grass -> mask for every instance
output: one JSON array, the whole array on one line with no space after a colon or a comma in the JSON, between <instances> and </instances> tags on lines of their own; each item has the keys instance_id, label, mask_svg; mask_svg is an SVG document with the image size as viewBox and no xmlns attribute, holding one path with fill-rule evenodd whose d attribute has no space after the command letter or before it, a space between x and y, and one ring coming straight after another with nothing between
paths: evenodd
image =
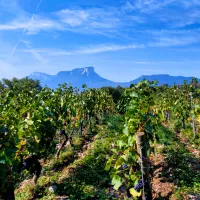
<instances>
[{"instance_id":1,"label":"grass","mask_svg":"<svg viewBox=\"0 0 200 200\"><path fill-rule=\"evenodd\" d=\"M157 143L156 145L159 146L159 150L157 153L162 155L164 159L161 163L157 168L160 168L159 177L163 183L172 183L176 188L174 193L171 198L172 199L180 200L192 198L192 196L199 199L200 189L200 166L199 159L191 152L191 148L195 148L196 147L193 142L193 136L192 130L188 128L185 130L181 130L181 134L175 133L173 127L169 127L159 126L156 133ZM198 140L196 140L196 144L200 144ZM160 149L159 144L162 145Z\"/></svg>"},{"instance_id":2,"label":"grass","mask_svg":"<svg viewBox=\"0 0 200 200\"><path fill-rule=\"evenodd\" d=\"M114 146L122 132L124 121L123 116L107 116L101 121L101 125L96 126L97 134L94 133L88 136L87 141L77 133L73 137L73 145L63 150L57 163L53 156L43 168L41 177L39 178L36 186L30 185L26 185L17 193L16 198L18 200L41 199L46 200L56 199L58 197L68 196L70 200L90 200L99 199L97 200L119 199L119 197L115 197L115 192L112 190L110 174L104 170L108 158L111 154L111 146ZM200 198L200 170L199 161L189 149L192 145L200 144L198 139L195 144L192 143L192 133L191 129L187 129L179 135L175 134L173 127L159 126L156 131L155 135L156 139L156 154L161 156L163 159L161 163L159 174L159 178L161 182L172 183L175 187L172 193L174 194L162 199L182 200L192 197ZM48 190L50 186L56 187L56 191L53 193ZM183 137L187 144L187 145L182 141ZM86 145L89 137L90 142ZM86 150L83 146L87 146Z\"/></svg>"},{"instance_id":3,"label":"grass","mask_svg":"<svg viewBox=\"0 0 200 200\"><path fill-rule=\"evenodd\" d=\"M118 137L121 133L122 128L123 124L123 120L121 116L111 116L106 118L105 123L95 128L98 131L97 135L92 135L93 138L89 144L87 150L83 150L82 148L85 143L84 138L79 136L78 134L73 137L73 145L70 147L62 151L59 159L57 163L54 157L49 160L48 164L43 167L42 176L38 180L37 184L34 188L25 187L17 194L16 199L24 200L33 199L55 199L56 196L68 196L70 200L84 199L87 200L100 199L98 200L116 199L113 197L111 198L107 188L112 188L110 184L110 178L109 173L104 170L108 157L110 153L111 145L117 141ZM49 186L55 186L57 190L53 194L49 191Z\"/></svg>"},{"instance_id":4,"label":"grass","mask_svg":"<svg viewBox=\"0 0 200 200\"><path fill-rule=\"evenodd\" d=\"M174 144L164 148L162 153L165 154L165 160L164 158L165 166L161 175L166 181L171 182L172 182L179 187L186 186L190 186L190 187L199 181L200 181L200 173L198 173L198 168L197 170L198 165L198 161L183 145L179 144Z\"/></svg>"}]
</instances>

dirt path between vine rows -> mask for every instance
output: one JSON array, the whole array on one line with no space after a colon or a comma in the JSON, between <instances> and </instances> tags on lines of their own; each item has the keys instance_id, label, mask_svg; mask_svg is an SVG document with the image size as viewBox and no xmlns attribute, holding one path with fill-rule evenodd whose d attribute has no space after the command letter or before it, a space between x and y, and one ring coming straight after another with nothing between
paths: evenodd
<instances>
[{"instance_id":1,"label":"dirt path between vine rows","mask_svg":"<svg viewBox=\"0 0 200 200\"><path fill-rule=\"evenodd\" d=\"M193 156L199 160L200 163L200 150L195 148L195 146L190 144L188 139L183 136L182 136L181 132L178 136L179 139L182 144L184 144L186 148L187 148L190 153L192 153Z\"/></svg>"},{"instance_id":2,"label":"dirt path between vine rows","mask_svg":"<svg viewBox=\"0 0 200 200\"><path fill-rule=\"evenodd\" d=\"M165 155L161 153L157 153L152 155L151 159L152 165L152 171L153 169L152 176L153 177L152 182L153 198L154 200L163 199L168 199L175 200L178 198L175 198L173 194L176 192L177 188L176 180L174 181L168 181L173 174L171 171L176 166L170 166L166 163L165 159ZM177 145L180 145L179 147L177 146L177 148L183 148L187 150L191 154L193 158L188 159L187 163L184 164L189 165L191 165L191 167L196 173L200 173L200 150L190 143L189 140L180 133L180 134L176 135L178 136ZM197 195L188 194L188 195L184 197L184 200L200 200L200 197ZM157 145L156 147L158 150L158 152L166 146L162 145ZM166 179L166 173L168 177ZM165 175L163 173L164 171Z\"/></svg>"}]
</instances>

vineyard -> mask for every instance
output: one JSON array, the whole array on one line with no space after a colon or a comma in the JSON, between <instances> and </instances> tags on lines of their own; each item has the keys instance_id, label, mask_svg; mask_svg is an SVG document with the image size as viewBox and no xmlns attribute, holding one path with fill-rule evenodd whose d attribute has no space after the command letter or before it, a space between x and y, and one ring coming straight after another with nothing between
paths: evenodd
<instances>
[{"instance_id":1,"label":"vineyard","mask_svg":"<svg viewBox=\"0 0 200 200\"><path fill-rule=\"evenodd\" d=\"M157 81L151 82L145 80L128 88L114 88L106 87L98 89L90 89L84 84L81 90L66 84L60 85L55 91L47 87L42 88L39 82L26 78L11 80L3 79L0 83L0 199L4 200L59 199L79 200L140 199L144 200L159 199L169 199L176 200L189 199L196 200L200 199L200 91L197 80L195 78L189 83L185 82L181 85L167 86L157 86Z\"/></svg>"}]
</instances>

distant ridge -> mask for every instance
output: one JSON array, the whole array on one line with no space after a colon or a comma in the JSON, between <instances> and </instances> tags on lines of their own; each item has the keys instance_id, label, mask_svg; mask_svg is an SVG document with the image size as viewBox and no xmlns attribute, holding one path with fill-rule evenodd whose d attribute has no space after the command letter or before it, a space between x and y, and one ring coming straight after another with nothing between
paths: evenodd
<instances>
[{"instance_id":1,"label":"distant ridge","mask_svg":"<svg viewBox=\"0 0 200 200\"><path fill-rule=\"evenodd\" d=\"M53 89L57 88L59 84L67 83L70 84L75 87L79 87L79 88L84 84L85 84L90 88L97 88L109 86L112 87L122 86L123 87L128 87L132 84L135 84L139 82L144 79L151 81L156 80L160 83L157 85L162 85L167 84L170 86L174 84L178 85L183 84L184 80L188 81L189 82L191 81L193 77L175 76L171 76L166 74L150 75L144 75L132 81L123 83L111 81L102 77L96 73L94 67L86 67L84 68L77 68L70 71L62 71L58 73L55 75L49 75L45 73L37 72L35 72L28 76L30 78L40 81L42 86L48 85L47 86ZM200 82L200 79L197 80Z\"/></svg>"},{"instance_id":2,"label":"distant ridge","mask_svg":"<svg viewBox=\"0 0 200 200\"><path fill-rule=\"evenodd\" d=\"M184 83L184 79L185 80L189 83L192 79L193 77L176 76L172 76L165 74L160 74L156 75L145 75L141 76L138 78L130 82L133 84L137 83L143 80L144 79L151 81L158 80L160 86L161 85L168 84L170 86L174 85L172 84L180 85ZM200 82L200 79L197 80Z\"/></svg>"}]
</instances>

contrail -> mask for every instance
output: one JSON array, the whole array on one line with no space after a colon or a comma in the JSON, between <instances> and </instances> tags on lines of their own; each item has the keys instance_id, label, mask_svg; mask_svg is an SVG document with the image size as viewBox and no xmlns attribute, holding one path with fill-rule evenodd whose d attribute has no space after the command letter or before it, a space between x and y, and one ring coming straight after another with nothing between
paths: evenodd
<instances>
[{"instance_id":1,"label":"contrail","mask_svg":"<svg viewBox=\"0 0 200 200\"><path fill-rule=\"evenodd\" d=\"M28 25L25 27L22 33L24 35L26 31L27 30L29 25L30 25L34 18L35 14L36 12L37 14L37 10L38 11L40 6L42 2L42 0L40 0L37 6L35 13L33 13L33 14ZM12 50L10 54L10 57L13 55L21 41L20 39L16 44Z\"/></svg>"},{"instance_id":2,"label":"contrail","mask_svg":"<svg viewBox=\"0 0 200 200\"><path fill-rule=\"evenodd\" d=\"M33 14L30 21L26 27L25 27L23 31L23 35L24 35L29 26L32 22L34 18L35 14Z\"/></svg>"},{"instance_id":3,"label":"contrail","mask_svg":"<svg viewBox=\"0 0 200 200\"><path fill-rule=\"evenodd\" d=\"M42 2L42 0L40 0L38 4L36 10L34 14L33 12L33 14L28 25L24 28L23 32L23 36L24 35L29 26L32 22L35 16L35 14L36 12L37 13L39 9Z\"/></svg>"},{"instance_id":4,"label":"contrail","mask_svg":"<svg viewBox=\"0 0 200 200\"><path fill-rule=\"evenodd\" d=\"M21 41L20 39L16 44L12 50L10 54L10 56L11 58L17 48Z\"/></svg>"},{"instance_id":5,"label":"contrail","mask_svg":"<svg viewBox=\"0 0 200 200\"><path fill-rule=\"evenodd\" d=\"M37 12L42 2L42 0L40 0L36 9L36 13Z\"/></svg>"}]
</instances>

